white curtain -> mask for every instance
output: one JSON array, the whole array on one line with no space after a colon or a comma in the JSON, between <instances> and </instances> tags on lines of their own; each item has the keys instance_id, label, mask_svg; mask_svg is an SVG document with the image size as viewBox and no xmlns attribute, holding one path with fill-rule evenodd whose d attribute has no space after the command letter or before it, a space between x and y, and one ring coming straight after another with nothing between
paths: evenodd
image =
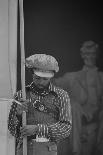
<instances>
[{"instance_id":1,"label":"white curtain","mask_svg":"<svg viewBox=\"0 0 103 155\"><path fill-rule=\"evenodd\" d=\"M18 0L0 0L0 154L3 155L15 155L15 138L9 134L7 123L9 111L10 110L11 102L9 99L11 99L16 90L17 74L17 3Z\"/></svg>"}]
</instances>

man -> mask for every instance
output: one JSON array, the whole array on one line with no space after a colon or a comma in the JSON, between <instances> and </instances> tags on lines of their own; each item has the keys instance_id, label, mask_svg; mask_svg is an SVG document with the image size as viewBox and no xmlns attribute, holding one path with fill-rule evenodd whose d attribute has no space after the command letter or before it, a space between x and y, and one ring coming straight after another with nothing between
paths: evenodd
<instances>
[{"instance_id":1,"label":"man","mask_svg":"<svg viewBox=\"0 0 103 155\"><path fill-rule=\"evenodd\" d=\"M9 116L8 126L8 130L9 128L11 134L15 136L17 140L17 149L16 151L17 155L21 155L23 154L22 143L22 138L26 136L27 138L27 145L28 155L57 155L57 143L64 138L69 136L70 134L72 122L70 100L67 92L55 86L51 83L51 79L53 78L55 73L59 71L58 63L55 58L49 55L43 54L36 54L26 58L26 67L32 70L33 81L30 85L26 87L26 96L27 100L26 101L22 101L22 92L20 91L16 93L15 98L17 100L22 103L22 106L18 105L14 102L12 105ZM24 110L26 111L27 119L27 124L26 126L22 126L22 111Z\"/></svg>"},{"instance_id":2,"label":"man","mask_svg":"<svg viewBox=\"0 0 103 155\"><path fill-rule=\"evenodd\" d=\"M59 78L54 81L56 85L61 87L65 90L69 92L71 91L72 108L73 114L73 150L74 154L89 155L92 153L95 146L97 137L96 138L98 128L99 118L100 117L98 117L103 106L102 107L103 101L103 72L99 71L96 65L96 62L98 54L98 46L95 42L90 40L91 41L85 41L82 46L80 50L81 52L81 56L83 60L84 64L83 69L79 71L70 73L66 73L64 76ZM100 127L103 128L103 125ZM99 131L103 131L101 130L99 129Z\"/></svg>"}]
</instances>

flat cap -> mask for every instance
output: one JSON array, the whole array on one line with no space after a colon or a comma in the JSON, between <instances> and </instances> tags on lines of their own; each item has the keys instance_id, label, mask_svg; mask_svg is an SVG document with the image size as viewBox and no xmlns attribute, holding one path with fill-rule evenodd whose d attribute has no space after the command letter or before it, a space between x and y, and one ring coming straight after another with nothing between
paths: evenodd
<instances>
[{"instance_id":1,"label":"flat cap","mask_svg":"<svg viewBox=\"0 0 103 155\"><path fill-rule=\"evenodd\" d=\"M90 40L91 41L85 41L80 49L81 52L84 53L90 52L91 53L97 52L98 47L98 43L97 45L94 41Z\"/></svg>"},{"instance_id":2,"label":"flat cap","mask_svg":"<svg viewBox=\"0 0 103 155\"><path fill-rule=\"evenodd\" d=\"M58 62L57 61L53 56L44 54L35 54L33 55L29 56L31 57L26 58L26 67L31 68L33 68L34 69L36 74L40 76L48 77L51 75L48 73L58 72L59 70Z\"/></svg>"}]
</instances>

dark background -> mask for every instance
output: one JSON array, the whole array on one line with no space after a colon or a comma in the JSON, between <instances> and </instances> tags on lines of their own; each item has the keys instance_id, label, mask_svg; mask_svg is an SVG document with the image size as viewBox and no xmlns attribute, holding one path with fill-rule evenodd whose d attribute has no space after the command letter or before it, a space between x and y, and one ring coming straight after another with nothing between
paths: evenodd
<instances>
[{"instance_id":1,"label":"dark background","mask_svg":"<svg viewBox=\"0 0 103 155\"><path fill-rule=\"evenodd\" d=\"M54 1L37 0L39 1L33 0L24 0L24 23L25 27L24 29L25 43L25 47L26 57L36 53L43 53L50 54L54 56L55 56L59 63L60 69L59 73L56 75L57 77L62 75L66 72L76 71L82 68L83 63L80 56L80 48L83 42L87 40L92 40L98 43L100 48L101 53L99 58L98 65L101 70L103 70L103 64L102 66L103 56L103 38L102 33L103 29L102 18L103 20L102 11L102 3L100 3L100 1L67 1L69 2L61 1ZM26 83L29 83L31 81L31 77L29 72L27 70L26 75Z\"/></svg>"}]
</instances>

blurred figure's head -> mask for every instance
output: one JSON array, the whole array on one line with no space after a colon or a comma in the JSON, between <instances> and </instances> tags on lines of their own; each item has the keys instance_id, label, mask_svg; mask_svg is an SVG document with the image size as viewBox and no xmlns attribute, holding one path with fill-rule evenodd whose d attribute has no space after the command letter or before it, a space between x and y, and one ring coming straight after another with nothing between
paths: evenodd
<instances>
[{"instance_id":1,"label":"blurred figure's head","mask_svg":"<svg viewBox=\"0 0 103 155\"><path fill-rule=\"evenodd\" d=\"M85 41L80 49L81 53L81 58L82 56L85 65L89 67L93 67L97 64L96 63L98 52L98 44L97 44L93 41L89 40L91 41Z\"/></svg>"}]
</instances>

